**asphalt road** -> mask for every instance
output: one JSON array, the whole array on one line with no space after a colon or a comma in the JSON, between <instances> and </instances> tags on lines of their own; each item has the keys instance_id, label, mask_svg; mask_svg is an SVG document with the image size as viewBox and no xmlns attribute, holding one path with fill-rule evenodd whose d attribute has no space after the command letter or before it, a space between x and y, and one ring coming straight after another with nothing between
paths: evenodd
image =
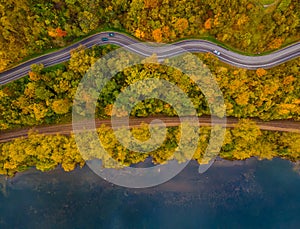
<instances>
[{"instance_id":1,"label":"asphalt road","mask_svg":"<svg viewBox=\"0 0 300 229\"><path fill-rule=\"evenodd\" d=\"M65 135L69 135L73 132L72 123L62 124L46 126L37 126L33 128L25 128L17 130L4 131L0 132L0 143L11 141L17 138L24 137L24 138L28 137L28 131L32 130L45 135L54 135L58 134ZM300 122L295 121L291 120L280 120L264 122L258 119L252 119L259 126L261 130L277 131L286 132L291 132L300 133ZM180 124L180 119L177 117L153 116L154 117L140 118L130 118L129 124L131 128L140 126L142 122L143 123L149 123L155 119L159 119L164 122L166 127L179 126ZM211 126L211 116L203 116L199 118L199 126ZM233 128L238 124L238 119L231 117L227 117L225 126L228 128ZM96 127L100 127L103 123L107 126L111 126L111 120L110 119L106 120L96 120ZM219 123L217 118L214 124L222 124L223 126L224 122L220 119ZM90 127L84 126L88 129Z\"/></svg>"},{"instance_id":2,"label":"asphalt road","mask_svg":"<svg viewBox=\"0 0 300 229\"><path fill-rule=\"evenodd\" d=\"M21 64L4 72L0 73L0 85L3 85L27 75L30 70L30 66L33 64L42 64L46 67L52 66L66 61L70 59L70 51L76 48L80 45L82 45L89 48L95 45L114 44L125 48L145 57L151 56L155 52L160 61L166 58L178 55L184 52L206 52L213 53L213 50L217 50L221 53L218 57L221 61L241 68L252 69L263 68L268 69L285 62L300 56L300 42L294 44L287 47L264 56L247 56L232 52L220 46L206 40L192 39L181 41L171 44L179 48L175 48L168 45L159 46L139 43L140 41L122 33L114 32L115 36L111 37L108 36L109 32L102 32L84 39L58 51L35 58ZM109 40L104 42L100 39L107 36ZM134 48L129 46L135 44Z\"/></svg>"}]
</instances>

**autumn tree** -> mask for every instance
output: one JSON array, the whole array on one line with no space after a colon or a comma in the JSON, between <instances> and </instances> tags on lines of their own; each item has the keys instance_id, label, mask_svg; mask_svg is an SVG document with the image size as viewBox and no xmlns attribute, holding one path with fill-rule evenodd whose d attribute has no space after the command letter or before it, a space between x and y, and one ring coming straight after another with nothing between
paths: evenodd
<instances>
[{"instance_id":1,"label":"autumn tree","mask_svg":"<svg viewBox=\"0 0 300 229\"><path fill-rule=\"evenodd\" d=\"M144 0L144 4L145 8L154 8L158 6L159 2L159 0Z\"/></svg>"},{"instance_id":2,"label":"autumn tree","mask_svg":"<svg viewBox=\"0 0 300 229\"><path fill-rule=\"evenodd\" d=\"M152 35L153 35L153 39L157 42L162 42L162 32L160 28L153 30Z\"/></svg>"},{"instance_id":3,"label":"autumn tree","mask_svg":"<svg viewBox=\"0 0 300 229\"><path fill-rule=\"evenodd\" d=\"M67 32L62 30L61 28L55 28L57 29L51 28L49 28L48 31L48 35L54 38L56 38L65 37L67 34Z\"/></svg>"},{"instance_id":4,"label":"autumn tree","mask_svg":"<svg viewBox=\"0 0 300 229\"><path fill-rule=\"evenodd\" d=\"M189 24L187 19L183 18L179 18L176 23L175 26L175 28L180 32L178 33L182 33L188 29Z\"/></svg>"},{"instance_id":5,"label":"autumn tree","mask_svg":"<svg viewBox=\"0 0 300 229\"><path fill-rule=\"evenodd\" d=\"M57 99L59 100L55 100L52 104L52 108L55 113L60 114L64 114L68 113L71 105L70 101L67 99Z\"/></svg>"},{"instance_id":6,"label":"autumn tree","mask_svg":"<svg viewBox=\"0 0 300 229\"><path fill-rule=\"evenodd\" d=\"M212 27L212 21L211 23L212 19L210 18L206 20L204 24L204 28L207 30L211 29Z\"/></svg>"},{"instance_id":7,"label":"autumn tree","mask_svg":"<svg viewBox=\"0 0 300 229\"><path fill-rule=\"evenodd\" d=\"M262 77L262 76L266 75L267 71L266 70L262 68L258 68L256 71L256 73L258 77Z\"/></svg>"}]
</instances>

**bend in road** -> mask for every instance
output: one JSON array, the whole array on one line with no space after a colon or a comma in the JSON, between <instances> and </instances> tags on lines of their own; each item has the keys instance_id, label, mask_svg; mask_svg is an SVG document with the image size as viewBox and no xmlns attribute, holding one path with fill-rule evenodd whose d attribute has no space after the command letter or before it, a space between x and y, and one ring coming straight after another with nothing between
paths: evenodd
<instances>
[{"instance_id":1,"label":"bend in road","mask_svg":"<svg viewBox=\"0 0 300 229\"><path fill-rule=\"evenodd\" d=\"M237 67L255 70L255 69L262 68L268 69L290 60L291 60L300 56L300 41L294 44L264 56L249 56L238 54L211 42L199 39L190 39L181 41L171 44L173 46L167 45L154 46L147 43L142 43L140 41L122 33L114 32L114 37L109 37L108 34L114 31L110 31L106 32L102 32L91 36L58 51L35 58L25 62L15 67L1 73L0 74L0 85L3 85L23 77L27 75L30 70L30 66L33 64L42 64L46 67L52 66L66 61L70 59L70 51L77 48L82 45L90 49L92 46L99 45L114 44L125 48L137 54L147 57L151 56L155 52L159 60L172 57L187 52L197 53L202 52L208 52L214 54L213 51L217 49L220 53L217 57L224 62ZM108 37L109 41L102 41L103 37ZM178 49L174 48L175 45ZM135 46L129 46L135 44Z\"/></svg>"}]
</instances>

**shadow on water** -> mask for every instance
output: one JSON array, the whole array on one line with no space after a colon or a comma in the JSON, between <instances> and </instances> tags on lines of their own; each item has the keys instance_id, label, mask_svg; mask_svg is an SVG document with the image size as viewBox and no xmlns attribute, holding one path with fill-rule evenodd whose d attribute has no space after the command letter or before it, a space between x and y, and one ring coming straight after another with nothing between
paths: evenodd
<instances>
[{"instance_id":1,"label":"shadow on water","mask_svg":"<svg viewBox=\"0 0 300 229\"><path fill-rule=\"evenodd\" d=\"M269 161L259 161L255 159L251 159L244 161L231 161L219 160L204 174L198 174L198 166L196 162L192 162L178 175L168 182L152 188L144 189L127 189L110 184L97 176L86 167L66 174L59 168L51 172L43 173L33 169L17 175L13 178L6 181L5 177L0 177L0 186L2 190L0 197L0 228L298 228L300 221L300 175L294 171L292 162L276 159Z\"/></svg>"}]
</instances>

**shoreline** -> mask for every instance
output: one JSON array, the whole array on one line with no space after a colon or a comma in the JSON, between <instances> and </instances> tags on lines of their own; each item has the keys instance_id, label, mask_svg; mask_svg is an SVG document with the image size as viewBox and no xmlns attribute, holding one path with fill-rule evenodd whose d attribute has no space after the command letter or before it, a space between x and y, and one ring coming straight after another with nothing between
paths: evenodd
<instances>
[{"instance_id":1,"label":"shoreline","mask_svg":"<svg viewBox=\"0 0 300 229\"><path fill-rule=\"evenodd\" d=\"M71 177L81 177L79 184L83 184L87 182L96 183L103 185L106 187L115 187L117 186L106 181L92 172L86 164L81 169L78 165L73 171L68 172L64 171L60 165L51 171L44 172L40 171L35 168L31 168L23 172L18 172L12 177L8 177L4 175L0 175L0 185L12 188L20 189L25 188L34 188L34 184L41 182L42 183L55 184L59 179L67 180ZM232 170L240 172L255 169L256 164L260 163L278 161L282 161L283 163L287 163L294 167L295 163L281 158L274 158L271 160L258 160L257 158L253 157L243 160L232 160L234 161L223 159L218 157L210 168L202 174L197 173L199 164L193 159L181 172L169 181L156 187L160 187L164 190L193 190L193 187L187 187L191 185L185 185L187 180L191 179L190 175L192 175L192 180L198 177L206 177L215 172L223 169L226 170ZM131 190L150 190L154 188L146 188L144 189L128 189ZM180 184L177 184L178 180Z\"/></svg>"},{"instance_id":2,"label":"shoreline","mask_svg":"<svg viewBox=\"0 0 300 229\"><path fill-rule=\"evenodd\" d=\"M286 161L294 165L300 164L300 160L298 161L293 161L291 160L278 157L274 157L271 159L264 159L260 160L259 158L253 156L249 158L247 158L243 160L230 160L222 158L219 156L217 156L213 163L211 167L222 168L238 166L250 166L254 163L261 161L268 161L279 160ZM75 169L71 171L66 171L61 167L63 166L59 165L55 168L51 170L42 172L44 171L39 170L34 167L24 170L25 171L15 173L14 176L9 176L0 174L0 181L4 179L7 180L12 180L20 178L24 176L41 173L39 174L50 174L48 175L59 173L67 174L76 173L80 172L82 170L86 170L86 169L90 170L87 164L86 164L81 168L78 164ZM192 159L188 164L186 167L188 167L190 163L195 164L192 166L199 166L199 163L194 159ZM143 164L147 164L147 162L141 162L139 163L134 165L134 167L138 167L137 165L142 165L142 166L139 167L146 167L148 166L143 166ZM205 171L204 174L206 173Z\"/></svg>"}]
</instances>

